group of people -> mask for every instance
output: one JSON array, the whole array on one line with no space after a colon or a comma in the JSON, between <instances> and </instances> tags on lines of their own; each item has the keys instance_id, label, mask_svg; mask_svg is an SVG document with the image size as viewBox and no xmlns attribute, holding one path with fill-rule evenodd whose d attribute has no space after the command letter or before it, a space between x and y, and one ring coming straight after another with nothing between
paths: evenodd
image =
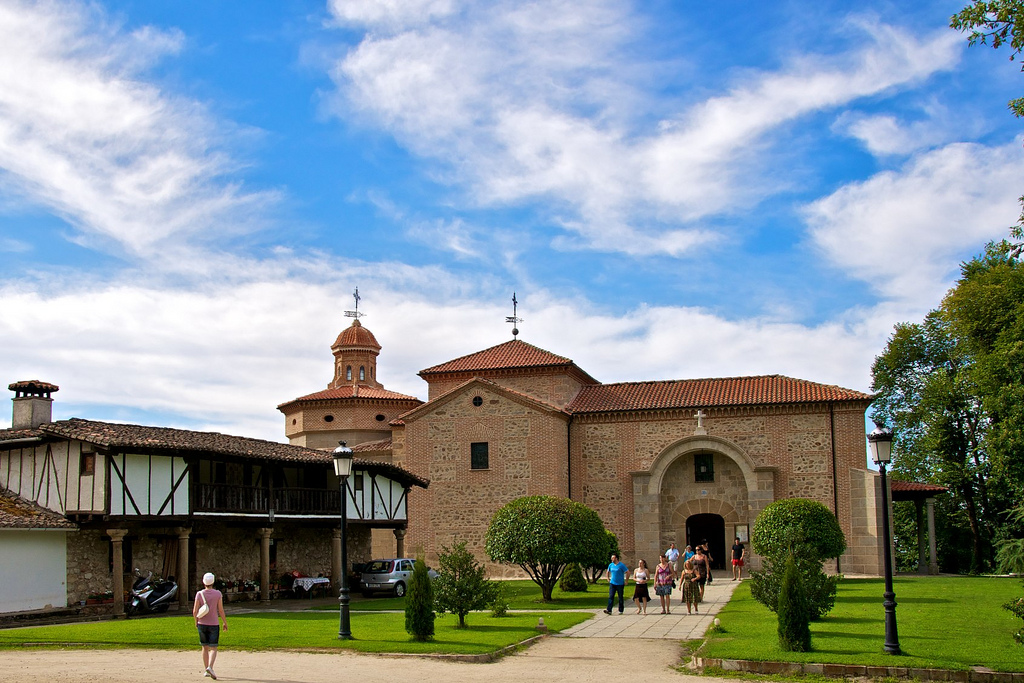
<instances>
[{"instance_id":1,"label":"group of people","mask_svg":"<svg viewBox=\"0 0 1024 683\"><path fill-rule=\"evenodd\" d=\"M671 596L678 583L681 590L680 605L686 604L688 614L699 613L698 605L703 601L706 584L712 582L711 565L713 561L706 540L693 549L689 544L681 553L674 542L660 557L660 561L652 573L644 559L640 559L632 573L632 579L635 585L632 599L636 606L636 614L647 614L647 605L651 600L648 584L653 580L655 594L660 598L661 614L671 614ZM619 615L624 612L624 595L628 566L620 561L618 556L613 554L608 568L609 578L609 596L605 613L611 615L617 595ZM745 547L737 536L732 549L733 580L741 579L745 556Z\"/></svg>"}]
</instances>

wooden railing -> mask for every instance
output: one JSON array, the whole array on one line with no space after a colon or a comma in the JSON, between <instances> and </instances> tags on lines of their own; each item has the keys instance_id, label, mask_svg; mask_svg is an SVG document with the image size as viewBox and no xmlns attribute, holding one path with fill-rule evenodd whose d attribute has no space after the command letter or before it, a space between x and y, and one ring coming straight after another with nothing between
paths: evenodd
<instances>
[{"instance_id":1,"label":"wooden railing","mask_svg":"<svg viewBox=\"0 0 1024 683\"><path fill-rule=\"evenodd\" d=\"M202 483L198 485L197 496L193 508L193 512L262 513L267 513L271 510L281 514L338 514L340 509L340 492L336 490L301 488L282 488L271 491L262 487Z\"/></svg>"}]
</instances>

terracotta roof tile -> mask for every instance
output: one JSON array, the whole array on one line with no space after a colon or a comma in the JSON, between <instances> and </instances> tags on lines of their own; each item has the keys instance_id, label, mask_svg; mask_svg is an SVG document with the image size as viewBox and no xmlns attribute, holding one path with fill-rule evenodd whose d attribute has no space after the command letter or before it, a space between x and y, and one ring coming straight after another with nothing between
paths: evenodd
<instances>
[{"instance_id":1,"label":"terracotta roof tile","mask_svg":"<svg viewBox=\"0 0 1024 683\"><path fill-rule=\"evenodd\" d=\"M330 400L356 398L413 401L420 402L417 398L381 388L373 387L366 385L346 385L332 389L328 389L305 395L281 405L286 405L298 401Z\"/></svg>"},{"instance_id":2,"label":"terracotta roof tile","mask_svg":"<svg viewBox=\"0 0 1024 683\"><path fill-rule=\"evenodd\" d=\"M362 326L358 319L355 319L350 327L346 328L341 332L332 346L333 349L343 346L348 347L354 346L361 347L369 347L379 351L381 348L374 335L366 328Z\"/></svg>"},{"instance_id":3,"label":"terracotta roof tile","mask_svg":"<svg viewBox=\"0 0 1024 683\"><path fill-rule=\"evenodd\" d=\"M871 395L831 385L820 384L779 375L620 383L585 386L566 409L570 412L576 413L675 408L692 408L741 405L761 405L852 400L871 400Z\"/></svg>"},{"instance_id":4,"label":"terracotta roof tile","mask_svg":"<svg viewBox=\"0 0 1024 683\"><path fill-rule=\"evenodd\" d=\"M0 444L6 441L15 441L25 439L39 438L44 434L39 428L24 428L22 429L0 429Z\"/></svg>"},{"instance_id":5,"label":"terracotta roof tile","mask_svg":"<svg viewBox=\"0 0 1024 683\"><path fill-rule=\"evenodd\" d=\"M912 493L916 492L933 493L940 493L948 491L948 487L918 482L911 482L907 481L891 480L890 482L893 493Z\"/></svg>"},{"instance_id":6,"label":"terracotta roof tile","mask_svg":"<svg viewBox=\"0 0 1024 683\"><path fill-rule=\"evenodd\" d=\"M385 439L365 442L352 447L353 453L366 452L388 451L392 449L392 438L387 438Z\"/></svg>"},{"instance_id":7,"label":"terracotta roof tile","mask_svg":"<svg viewBox=\"0 0 1024 683\"><path fill-rule=\"evenodd\" d=\"M78 527L60 514L42 507L23 498L4 488L0 488L0 528L31 529L77 529Z\"/></svg>"},{"instance_id":8,"label":"terracotta roof tile","mask_svg":"<svg viewBox=\"0 0 1024 683\"><path fill-rule=\"evenodd\" d=\"M418 374L422 375L455 372L467 372L500 369L535 367L570 367L575 365L572 360L549 352L517 339L428 368Z\"/></svg>"}]
</instances>

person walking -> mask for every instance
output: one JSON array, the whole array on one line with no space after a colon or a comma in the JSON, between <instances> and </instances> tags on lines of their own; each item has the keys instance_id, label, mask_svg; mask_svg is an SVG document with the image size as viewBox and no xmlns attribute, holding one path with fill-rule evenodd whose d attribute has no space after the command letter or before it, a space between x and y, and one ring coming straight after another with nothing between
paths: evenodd
<instances>
[{"instance_id":1,"label":"person walking","mask_svg":"<svg viewBox=\"0 0 1024 683\"><path fill-rule=\"evenodd\" d=\"M671 564L676 575L680 574L680 563L679 565L680 552L674 542L673 542L665 553L666 557Z\"/></svg>"},{"instance_id":2,"label":"person walking","mask_svg":"<svg viewBox=\"0 0 1024 683\"><path fill-rule=\"evenodd\" d=\"M694 557L690 561L694 569L697 573L697 583L699 587L699 596L701 601L703 601L706 583L707 583L709 568L708 561L702 546L698 546Z\"/></svg>"},{"instance_id":3,"label":"person walking","mask_svg":"<svg viewBox=\"0 0 1024 683\"><path fill-rule=\"evenodd\" d=\"M213 669L217 656L221 623L224 631L228 629L223 604L223 596L220 591L212 587L215 581L215 574L207 572L203 577L204 589L196 593L193 612L201 646L204 669L204 676L217 680Z\"/></svg>"},{"instance_id":4,"label":"person walking","mask_svg":"<svg viewBox=\"0 0 1024 683\"><path fill-rule=\"evenodd\" d=\"M705 557L706 565L706 576L705 574L706 583L713 583L712 568L711 566L714 561L714 559L710 552L707 540L705 539L697 548L702 549Z\"/></svg>"},{"instance_id":5,"label":"person walking","mask_svg":"<svg viewBox=\"0 0 1024 683\"><path fill-rule=\"evenodd\" d=\"M637 607L637 614L646 614L647 603L650 601L648 583L650 576L645 559L639 559L638 565L633 574L635 585L633 600Z\"/></svg>"},{"instance_id":6,"label":"person walking","mask_svg":"<svg viewBox=\"0 0 1024 683\"><path fill-rule=\"evenodd\" d=\"M628 566L620 561L616 554L612 554L610 563L608 567L609 581L609 594L607 608L603 611L607 614L611 615L616 592L618 596L618 611L620 615L624 613L624 594L625 578L628 571Z\"/></svg>"},{"instance_id":7,"label":"person walking","mask_svg":"<svg viewBox=\"0 0 1024 683\"><path fill-rule=\"evenodd\" d=\"M660 598L662 610L661 614L670 614L671 598L671 592L673 587L674 571L666 556L661 554L659 564L656 568L655 573L655 592Z\"/></svg>"},{"instance_id":8,"label":"person walking","mask_svg":"<svg viewBox=\"0 0 1024 683\"><path fill-rule=\"evenodd\" d=\"M742 543L739 537L736 537L734 544L732 547L732 555L733 581L742 580L742 569L744 565L745 551L745 547Z\"/></svg>"},{"instance_id":9,"label":"person walking","mask_svg":"<svg viewBox=\"0 0 1024 683\"><path fill-rule=\"evenodd\" d=\"M699 612L698 607L701 598L700 593L700 588L698 584L698 575L695 569L691 558L684 562L681 580L682 595L681 602L686 602L688 613L695 613Z\"/></svg>"}]
</instances>

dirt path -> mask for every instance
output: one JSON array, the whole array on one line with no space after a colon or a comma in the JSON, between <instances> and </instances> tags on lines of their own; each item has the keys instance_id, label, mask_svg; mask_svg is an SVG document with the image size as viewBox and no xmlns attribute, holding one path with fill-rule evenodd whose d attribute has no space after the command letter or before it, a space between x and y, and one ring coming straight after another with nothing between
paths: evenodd
<instances>
[{"instance_id":1,"label":"dirt path","mask_svg":"<svg viewBox=\"0 0 1024 683\"><path fill-rule=\"evenodd\" d=\"M454 663L422 658L401 658L354 654L257 653L225 650L218 659L216 671L221 681L248 681L262 683L336 683L340 680L355 681L409 680L451 683L476 683L484 679L490 683L522 683L526 681L560 681L655 680L667 676L682 683L710 683L715 679L691 677L674 671L681 651L677 642L665 640L546 638L521 653L487 664ZM45 651L4 652L0 681L63 683L93 683L98 680L125 683L171 683L204 681L199 652L142 651L134 650L79 650Z\"/></svg>"}]
</instances>

